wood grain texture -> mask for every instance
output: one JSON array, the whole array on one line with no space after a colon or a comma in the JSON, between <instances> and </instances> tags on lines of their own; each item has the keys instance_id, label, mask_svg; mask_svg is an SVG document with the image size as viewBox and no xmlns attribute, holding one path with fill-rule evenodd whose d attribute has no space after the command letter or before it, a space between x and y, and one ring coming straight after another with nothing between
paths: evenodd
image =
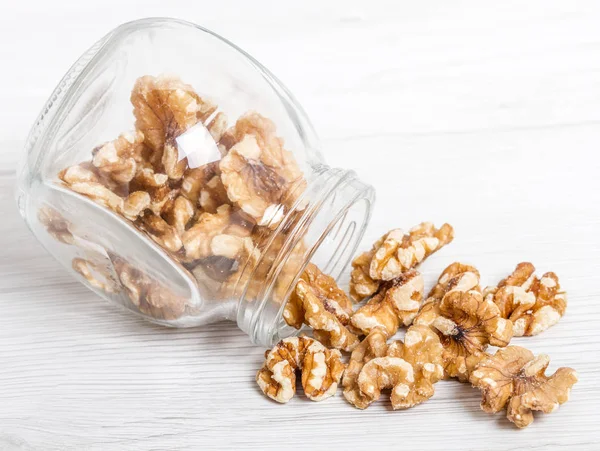
<instances>
[{"instance_id":1,"label":"wood grain texture","mask_svg":"<svg viewBox=\"0 0 600 451\"><path fill-rule=\"evenodd\" d=\"M251 2L161 1L48 2L29 0L0 5L0 97L0 383L0 450L191 450L222 447L261 449L301 448L495 450L600 448L600 284L598 280L600 245L600 3L595 1L370 1L290 2L255 0ZM314 121L330 164L355 169L378 190L378 201L364 246L393 226L407 227L422 220L453 223L457 232L455 242L422 266L428 289L444 266L458 259L478 266L486 283L496 282L522 260L532 260L541 271L556 271L569 294L569 307L562 321L539 337L515 339L514 343L551 355L551 369L571 365L581 376L569 402L553 415L538 415L532 427L519 432L500 415L490 416L480 411L478 391L452 381L439 383L433 400L406 412L392 412L388 402L379 402L366 411L353 410L340 395L318 404L307 401L301 394L284 407L264 399L253 380L264 350L254 347L233 323L216 324L202 329L172 330L148 324L107 305L65 274L34 240L19 217L13 200L14 170L27 131L54 85L78 55L111 27L140 16L174 16L198 22L238 43L275 72L299 98Z\"/></svg>"}]
</instances>

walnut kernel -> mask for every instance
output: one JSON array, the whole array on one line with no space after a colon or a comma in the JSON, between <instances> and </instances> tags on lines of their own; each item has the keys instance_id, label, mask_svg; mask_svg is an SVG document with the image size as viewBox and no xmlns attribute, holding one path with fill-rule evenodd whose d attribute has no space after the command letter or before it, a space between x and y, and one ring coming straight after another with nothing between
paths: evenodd
<instances>
[{"instance_id":1,"label":"walnut kernel","mask_svg":"<svg viewBox=\"0 0 600 451\"><path fill-rule=\"evenodd\" d=\"M503 317L513 322L514 336L531 336L536 335L556 324L565 313L567 302L566 293L562 291L557 275L551 272L546 273L540 278L534 275L535 269L531 263L523 262L518 265L510 276L500 282L497 287L487 287L484 294L495 303L499 308Z\"/></svg>"},{"instance_id":2,"label":"walnut kernel","mask_svg":"<svg viewBox=\"0 0 600 451\"><path fill-rule=\"evenodd\" d=\"M47 206L42 206L38 212L38 220L45 228L50 236L51 236L58 241L65 244L73 244L75 239L71 231L72 225L64 216L55 209Z\"/></svg>"},{"instance_id":3,"label":"walnut kernel","mask_svg":"<svg viewBox=\"0 0 600 451\"><path fill-rule=\"evenodd\" d=\"M482 391L482 397L481 408L486 412L495 413L507 407L507 418L519 428L524 428L533 422L533 411L540 411L544 413L554 412L560 405L568 401L571 388L578 381L576 372L570 368L559 368L552 376L546 376L545 372L549 363L549 358L546 354L535 357L532 352L524 348L516 346L509 346L503 349L499 349L494 356L489 356L477 365L470 378L470 382Z\"/></svg>"},{"instance_id":4,"label":"walnut kernel","mask_svg":"<svg viewBox=\"0 0 600 451\"><path fill-rule=\"evenodd\" d=\"M317 296L323 303L325 310L333 314L344 324L348 323L352 310L352 305L344 291L340 289L335 281L332 277L321 272L316 265L309 263L300 278L308 283L317 294ZM305 313L303 304L301 300L294 291L286 305L283 315L288 325L299 329L305 321Z\"/></svg>"},{"instance_id":5,"label":"walnut kernel","mask_svg":"<svg viewBox=\"0 0 600 451\"><path fill-rule=\"evenodd\" d=\"M350 284L350 295L355 301L359 302L375 294L379 288L380 282L372 279L370 276L370 265L375 251L371 250L361 254L353 260Z\"/></svg>"},{"instance_id":6,"label":"walnut kernel","mask_svg":"<svg viewBox=\"0 0 600 451\"><path fill-rule=\"evenodd\" d=\"M140 229L146 232L148 236L152 238L158 245L171 252L177 252L183 245L181 238L175 227L168 224L162 217L151 214L141 217L138 223Z\"/></svg>"},{"instance_id":7,"label":"walnut kernel","mask_svg":"<svg viewBox=\"0 0 600 451\"><path fill-rule=\"evenodd\" d=\"M377 293L363 306L354 313L351 318L351 325L366 334L375 327L383 327L389 336L393 335L401 325L409 326L418 312L423 299L424 283L421 274L415 270L411 270L390 281L382 282Z\"/></svg>"},{"instance_id":8,"label":"walnut kernel","mask_svg":"<svg viewBox=\"0 0 600 451\"><path fill-rule=\"evenodd\" d=\"M144 152L146 148L144 144L144 133L137 131L134 133L127 133L123 134L114 140L97 147L93 152L92 164L100 171L118 183L127 183L131 181L138 172L138 166L144 162Z\"/></svg>"},{"instance_id":9,"label":"walnut kernel","mask_svg":"<svg viewBox=\"0 0 600 451\"><path fill-rule=\"evenodd\" d=\"M302 386L307 397L313 401L321 401L334 395L345 368L339 350L329 350L316 340L308 337L295 337L282 340L271 350L267 352L264 365L257 373L256 380L262 391L270 398L281 403L286 403L294 396L296 389L296 373L301 372Z\"/></svg>"},{"instance_id":10,"label":"walnut kernel","mask_svg":"<svg viewBox=\"0 0 600 451\"><path fill-rule=\"evenodd\" d=\"M89 285L99 290L109 293L115 293L119 291L118 286L107 268L103 268L92 261L81 258L74 258L72 261L72 268L78 273L87 281Z\"/></svg>"},{"instance_id":11,"label":"walnut kernel","mask_svg":"<svg viewBox=\"0 0 600 451\"><path fill-rule=\"evenodd\" d=\"M502 318L499 309L493 302L484 299L480 292L472 290L467 292L451 291L445 295L439 305L439 314L431 324L439 333L441 342L444 347L443 358L446 377L457 378L463 382L467 380L474 366L485 356L484 352L489 344L500 347L506 347L512 337L512 323Z\"/></svg>"},{"instance_id":12,"label":"walnut kernel","mask_svg":"<svg viewBox=\"0 0 600 451\"><path fill-rule=\"evenodd\" d=\"M386 343L387 335L384 329L378 328L374 328L352 352L349 363L342 380L343 392L344 396L349 403L360 409L365 409L371 404L372 399L364 396L360 391L358 384L358 378L361 371L365 364L375 358L384 357L388 347Z\"/></svg>"},{"instance_id":13,"label":"walnut kernel","mask_svg":"<svg viewBox=\"0 0 600 451\"><path fill-rule=\"evenodd\" d=\"M352 306L350 301L343 291L339 289L333 278L323 274L314 264L309 264L297 283L284 311L284 319L290 325L299 329L303 322L311 327L316 338L328 346L346 351L350 351L359 344L358 337L347 328L352 310Z\"/></svg>"},{"instance_id":14,"label":"walnut kernel","mask_svg":"<svg viewBox=\"0 0 600 451\"><path fill-rule=\"evenodd\" d=\"M189 228L182 236L182 240L185 251L185 258L188 262L216 255L225 256L231 258L236 258L242 255L246 250L253 251L245 238L249 238L251 231L249 227L236 225L236 213L230 205L221 205L214 214L206 212L201 214L196 223Z\"/></svg>"},{"instance_id":15,"label":"walnut kernel","mask_svg":"<svg viewBox=\"0 0 600 451\"><path fill-rule=\"evenodd\" d=\"M390 280L396 278L402 273L417 266L426 258L453 240L454 232L452 227L448 224L444 224L440 229L436 229L432 223L424 222L410 229L406 235L399 229L394 229L387 234L380 245L375 251L370 266L370 277L375 280Z\"/></svg>"},{"instance_id":16,"label":"walnut kernel","mask_svg":"<svg viewBox=\"0 0 600 451\"><path fill-rule=\"evenodd\" d=\"M381 391L388 388L392 389L391 399L392 403L392 409L403 408L406 397L410 394L410 388L415 382L414 370L411 364L401 358L385 356L372 359L363 366L358 378L358 384L361 394L371 403L377 400L381 395Z\"/></svg>"},{"instance_id":17,"label":"walnut kernel","mask_svg":"<svg viewBox=\"0 0 600 451\"><path fill-rule=\"evenodd\" d=\"M396 341L388 347L387 356L396 357L403 359L412 365L414 372L414 382L408 385L410 391L395 391L392 397L392 404L394 409L409 408L426 401L434 395L434 384L444 377L443 361L442 356L444 350L437 335L430 327L414 325L407 330L403 341Z\"/></svg>"},{"instance_id":18,"label":"walnut kernel","mask_svg":"<svg viewBox=\"0 0 600 451\"><path fill-rule=\"evenodd\" d=\"M95 168L83 164L69 167L59 173L59 178L72 190L88 197L99 204L105 206L128 219L133 220L139 216L148 205L148 197L146 193L136 191L123 198L111 188L107 179L100 176Z\"/></svg>"},{"instance_id":19,"label":"walnut kernel","mask_svg":"<svg viewBox=\"0 0 600 451\"><path fill-rule=\"evenodd\" d=\"M418 314L414 320L414 324L431 326L433 322L439 314L439 304L446 294L453 291L467 292L472 290L476 291L480 291L480 277L479 272L475 267L456 262L448 266L440 275L436 284L431 290L427 299Z\"/></svg>"},{"instance_id":20,"label":"walnut kernel","mask_svg":"<svg viewBox=\"0 0 600 451\"><path fill-rule=\"evenodd\" d=\"M137 130L141 131L145 137L144 142L152 151L150 162L155 169L168 175L170 179L178 180L182 178L187 165L185 158L180 160L176 141L177 137L199 122L205 122L216 111L216 107L199 96L190 85L184 83L176 77L162 75L158 77L146 76L140 77L135 83L131 96L131 103L133 104ZM209 123L208 130L212 129Z\"/></svg>"},{"instance_id":21,"label":"walnut kernel","mask_svg":"<svg viewBox=\"0 0 600 451\"><path fill-rule=\"evenodd\" d=\"M175 293L160 282L121 258L113 255L111 259L120 283L124 289L133 305L141 312L157 319L172 320L177 319L184 315L188 303L186 298Z\"/></svg>"},{"instance_id":22,"label":"walnut kernel","mask_svg":"<svg viewBox=\"0 0 600 451\"><path fill-rule=\"evenodd\" d=\"M274 123L256 113L249 113L239 118L232 133L236 141L220 162L221 178L230 200L255 219L259 225L274 226L275 217L281 218L281 214L275 214L281 206L289 208L303 189L305 182L302 174L291 152L284 149L282 140L276 136Z\"/></svg>"}]
</instances>

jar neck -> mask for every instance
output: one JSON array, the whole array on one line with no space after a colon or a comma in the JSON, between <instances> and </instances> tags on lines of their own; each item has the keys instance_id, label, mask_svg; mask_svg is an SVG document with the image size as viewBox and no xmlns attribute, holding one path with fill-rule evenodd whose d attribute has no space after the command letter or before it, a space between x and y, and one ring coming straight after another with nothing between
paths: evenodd
<instances>
[{"instance_id":1,"label":"jar neck","mask_svg":"<svg viewBox=\"0 0 600 451\"><path fill-rule=\"evenodd\" d=\"M261 256L257 264L246 268L239 280L243 285L236 312L238 326L250 336L253 342L261 346L270 347L281 339L299 332L287 325L283 319L285 305L298 279L310 261L339 281L355 253L368 223L375 198L374 188L358 180L355 172L321 166L314 173L313 177L295 205L265 241L262 247Z\"/></svg>"}]
</instances>

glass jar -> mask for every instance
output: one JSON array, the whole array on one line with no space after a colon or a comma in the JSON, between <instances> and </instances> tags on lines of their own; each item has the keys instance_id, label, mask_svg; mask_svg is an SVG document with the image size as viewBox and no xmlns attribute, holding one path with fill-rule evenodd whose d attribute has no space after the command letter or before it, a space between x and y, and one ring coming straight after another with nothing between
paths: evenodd
<instances>
[{"instance_id":1,"label":"glass jar","mask_svg":"<svg viewBox=\"0 0 600 451\"><path fill-rule=\"evenodd\" d=\"M296 332L281 319L287 298L309 261L337 279L347 266L365 230L374 200L374 190L349 171L325 166L315 133L302 108L276 78L248 54L214 33L190 23L169 19L145 19L121 25L99 41L76 62L56 88L30 132L18 179L17 199L21 213L35 235L59 262L100 296L156 323L179 327L196 326L223 319L235 320L256 344L267 346Z\"/></svg>"}]
</instances>

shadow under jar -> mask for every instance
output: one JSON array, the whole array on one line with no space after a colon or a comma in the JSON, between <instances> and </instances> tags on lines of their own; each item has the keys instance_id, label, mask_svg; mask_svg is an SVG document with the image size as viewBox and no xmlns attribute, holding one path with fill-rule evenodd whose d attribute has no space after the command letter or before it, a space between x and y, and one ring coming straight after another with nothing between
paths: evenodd
<instances>
[{"instance_id":1,"label":"shadow under jar","mask_svg":"<svg viewBox=\"0 0 600 451\"><path fill-rule=\"evenodd\" d=\"M367 225L374 200L373 188L359 181L354 172L325 166L313 128L299 105L277 79L249 55L216 34L190 23L169 19L145 19L121 25L98 42L77 61L56 88L31 131L19 172L17 199L21 213L36 236L57 260L97 294L156 323L179 327L196 326L224 319L235 320L256 344L268 346L297 331L284 323L281 313L297 279L310 261L337 279L351 259Z\"/></svg>"}]
</instances>

